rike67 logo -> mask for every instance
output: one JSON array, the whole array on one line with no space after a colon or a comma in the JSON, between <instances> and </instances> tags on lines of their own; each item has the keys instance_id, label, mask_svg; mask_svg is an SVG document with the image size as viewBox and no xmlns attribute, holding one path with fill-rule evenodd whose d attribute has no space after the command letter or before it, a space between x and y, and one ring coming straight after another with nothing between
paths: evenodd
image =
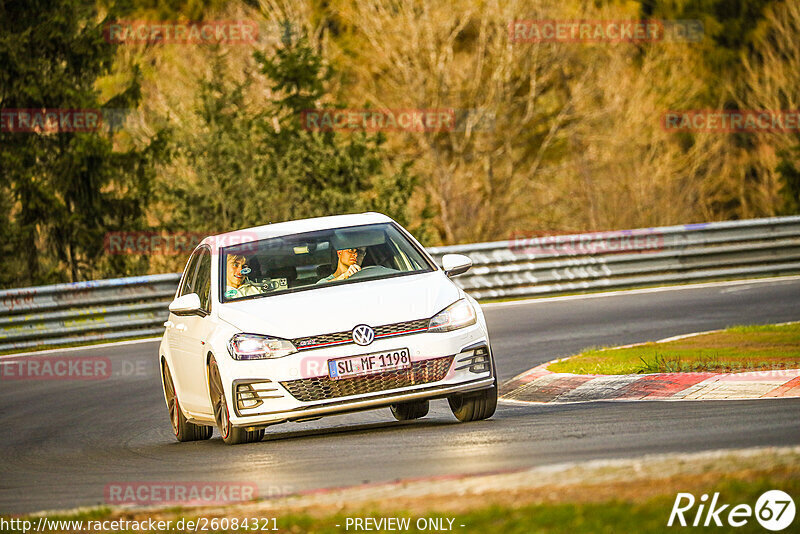
<instances>
[{"instance_id":1,"label":"rike67 logo","mask_svg":"<svg viewBox=\"0 0 800 534\"><path fill-rule=\"evenodd\" d=\"M760 496L753 507L747 504L738 504L734 506L721 503L719 492L714 493L709 504L709 494L703 494L698 501L692 493L678 493L670 514L667 526L691 526L696 527L721 526L741 527L745 525L754 517L763 528L772 531L782 531L791 525L795 517L796 511L795 504L791 496L780 490L770 490ZM698 508L693 510L696 503Z\"/></svg>"}]
</instances>

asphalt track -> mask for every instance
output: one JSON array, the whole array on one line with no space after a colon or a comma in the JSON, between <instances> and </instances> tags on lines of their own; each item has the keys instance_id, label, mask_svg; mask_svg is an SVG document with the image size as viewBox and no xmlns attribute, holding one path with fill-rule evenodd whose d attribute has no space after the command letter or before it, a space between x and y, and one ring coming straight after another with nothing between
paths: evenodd
<instances>
[{"instance_id":1,"label":"asphalt track","mask_svg":"<svg viewBox=\"0 0 800 534\"><path fill-rule=\"evenodd\" d=\"M478 473L581 460L630 457L648 454L762 446L797 445L800 441L800 399L682 402L604 402L564 405L501 405L491 420L458 425L443 400L432 403L430 415L420 421L396 423L387 409L272 427L260 444L226 447L216 433L210 441L180 444L173 439L157 374L155 341L133 344L90 348L64 353L73 356L100 356L112 359L112 378L93 381L0 381L0 513L19 513L103 504L105 486L125 482L211 482L256 483L260 497L289 492L438 475ZM693 287L588 298L573 298L497 304L485 307L500 377L503 381L540 363L592 346L632 343L737 324L758 324L800 320L800 279L706 287Z\"/></svg>"}]
</instances>

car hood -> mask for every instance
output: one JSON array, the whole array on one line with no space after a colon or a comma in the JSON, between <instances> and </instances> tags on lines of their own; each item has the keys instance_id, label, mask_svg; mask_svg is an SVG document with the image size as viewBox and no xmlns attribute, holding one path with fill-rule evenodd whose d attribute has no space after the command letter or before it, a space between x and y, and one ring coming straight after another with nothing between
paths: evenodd
<instances>
[{"instance_id":1,"label":"car hood","mask_svg":"<svg viewBox=\"0 0 800 534\"><path fill-rule=\"evenodd\" d=\"M350 330L360 323L375 326L431 317L463 296L462 292L440 271L340 285L322 286L309 290L219 305L219 317L241 331L269 335L289 339Z\"/></svg>"}]
</instances>

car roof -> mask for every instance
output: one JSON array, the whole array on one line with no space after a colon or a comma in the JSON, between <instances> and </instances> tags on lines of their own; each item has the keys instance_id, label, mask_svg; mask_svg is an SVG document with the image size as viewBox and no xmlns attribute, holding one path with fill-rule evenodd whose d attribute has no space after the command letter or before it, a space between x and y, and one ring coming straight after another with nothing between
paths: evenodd
<instances>
[{"instance_id":1,"label":"car roof","mask_svg":"<svg viewBox=\"0 0 800 534\"><path fill-rule=\"evenodd\" d=\"M390 217L376 212L365 212L367 213L340 215L312 218L269 224L224 233L206 237L200 244L209 244L220 243L220 246L226 246L222 243L236 243L240 239L250 241L314 231L345 227L379 223L394 222Z\"/></svg>"}]
</instances>

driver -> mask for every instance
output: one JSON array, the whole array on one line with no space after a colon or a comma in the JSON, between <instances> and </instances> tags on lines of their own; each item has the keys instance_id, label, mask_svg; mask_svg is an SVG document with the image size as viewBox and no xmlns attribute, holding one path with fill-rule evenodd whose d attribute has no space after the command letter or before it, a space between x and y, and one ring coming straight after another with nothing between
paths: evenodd
<instances>
[{"instance_id":1,"label":"driver","mask_svg":"<svg viewBox=\"0 0 800 534\"><path fill-rule=\"evenodd\" d=\"M236 254L229 254L226 259L227 269L227 278L225 296L227 298L235 298L245 296L255 295L263 293L263 289L250 281L247 276L251 271L247 263L245 256Z\"/></svg>"},{"instance_id":2,"label":"driver","mask_svg":"<svg viewBox=\"0 0 800 534\"><path fill-rule=\"evenodd\" d=\"M357 262L359 250L355 248L350 248L348 249L339 249L336 251L338 258L338 262L336 270L330 275L319 280L317 284L325 282L340 280L345 280L361 270L361 268Z\"/></svg>"}]
</instances>

